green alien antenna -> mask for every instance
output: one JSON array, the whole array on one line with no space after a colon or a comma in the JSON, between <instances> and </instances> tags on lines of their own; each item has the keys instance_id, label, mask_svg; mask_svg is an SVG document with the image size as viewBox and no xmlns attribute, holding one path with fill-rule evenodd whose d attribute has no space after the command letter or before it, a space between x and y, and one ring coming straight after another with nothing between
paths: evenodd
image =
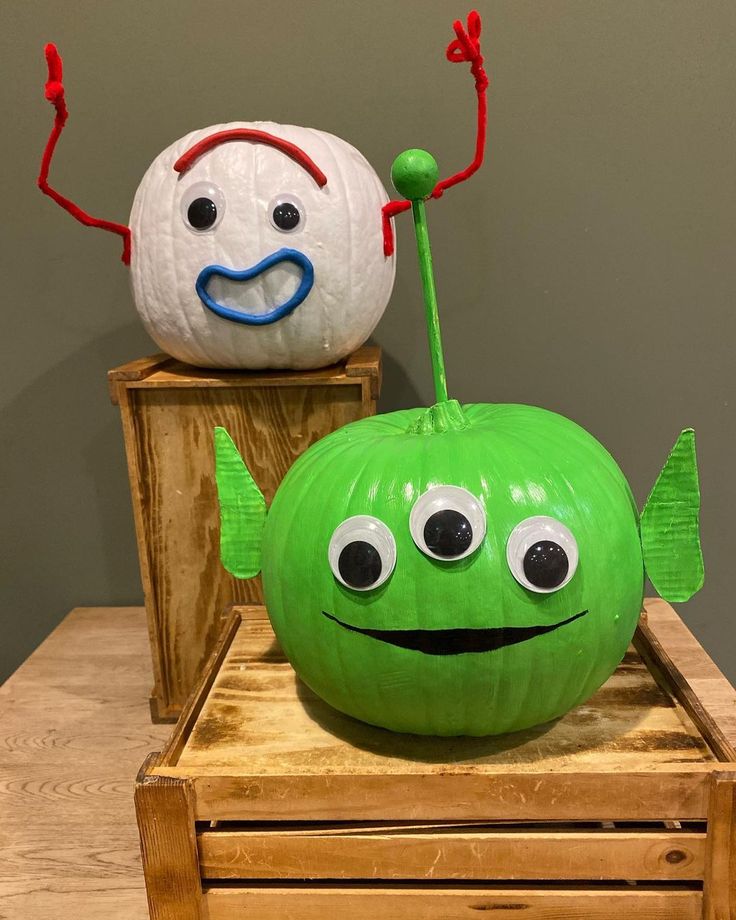
<instances>
[{"instance_id":1,"label":"green alien antenna","mask_svg":"<svg viewBox=\"0 0 736 920\"><path fill-rule=\"evenodd\" d=\"M434 382L436 403L448 401L448 396L432 258L426 213L425 202L436 186L439 172L437 164L432 154L420 149L409 149L400 154L394 161L391 171L392 182L398 193L411 202L412 213L416 240Z\"/></svg>"}]
</instances>

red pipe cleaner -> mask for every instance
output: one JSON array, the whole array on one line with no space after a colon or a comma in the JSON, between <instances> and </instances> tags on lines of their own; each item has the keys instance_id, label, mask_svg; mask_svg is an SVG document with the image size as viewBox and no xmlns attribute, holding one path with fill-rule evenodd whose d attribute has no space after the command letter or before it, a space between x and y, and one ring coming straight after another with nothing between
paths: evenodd
<instances>
[{"instance_id":1,"label":"red pipe cleaner","mask_svg":"<svg viewBox=\"0 0 736 920\"><path fill-rule=\"evenodd\" d=\"M187 150L175 163L173 168L178 173L182 174L191 168L198 159L208 151L222 143L239 140L253 141L274 147L296 162L311 175L320 188L324 187L327 183L327 177L309 156L297 145L282 138L277 137L267 132L250 128L232 128L215 133L206 137Z\"/></svg>"},{"instance_id":2,"label":"red pipe cleaner","mask_svg":"<svg viewBox=\"0 0 736 920\"><path fill-rule=\"evenodd\" d=\"M44 150L37 184L41 191L50 197L77 220L86 226L96 227L120 235L123 239L122 262L129 266L131 255L131 231L129 226L93 217L69 199L62 195L48 183L48 173L57 143L67 121L68 113L65 101L65 92L62 80L62 60L54 44L50 43L45 46L45 53L48 69L48 79L45 85L45 98L53 104L55 111L54 123Z\"/></svg>"},{"instance_id":3,"label":"red pipe cleaner","mask_svg":"<svg viewBox=\"0 0 736 920\"><path fill-rule=\"evenodd\" d=\"M481 18L477 11L470 11L467 20L467 31L460 20L454 21L453 26L456 37L446 48L446 59L453 63L469 62L471 66L470 70L475 80L475 89L477 97L477 124L475 156L468 166L447 178L439 181L428 197L434 199L440 198L445 190L469 178L482 164L485 150L487 119L487 107L486 92L489 82L483 63L483 57L480 50ZM391 200L382 208L382 220L385 256L391 256L395 250L392 220L395 216L411 207L411 202L404 200Z\"/></svg>"}]
</instances>

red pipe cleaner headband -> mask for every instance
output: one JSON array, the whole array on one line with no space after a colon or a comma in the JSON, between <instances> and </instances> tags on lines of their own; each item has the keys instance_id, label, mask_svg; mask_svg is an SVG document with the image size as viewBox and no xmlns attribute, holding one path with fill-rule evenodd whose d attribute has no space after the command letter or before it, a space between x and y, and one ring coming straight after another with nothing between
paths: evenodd
<instances>
[{"instance_id":1,"label":"red pipe cleaner headband","mask_svg":"<svg viewBox=\"0 0 736 920\"><path fill-rule=\"evenodd\" d=\"M84 225L99 228L120 235L123 239L122 262L129 266L131 255L131 229L125 225L93 217L69 199L62 195L48 183L48 173L57 143L67 121L68 113L65 101L65 92L62 80L62 60L54 44L50 43L45 46L45 53L48 69L48 77L45 87L45 97L55 108L54 123L43 152L42 161L37 183L41 191L53 199L56 203Z\"/></svg>"},{"instance_id":2,"label":"red pipe cleaner headband","mask_svg":"<svg viewBox=\"0 0 736 920\"><path fill-rule=\"evenodd\" d=\"M177 173L184 174L205 153L219 144L238 140L259 142L279 150L297 163L310 174L320 188L327 184L326 176L310 157L298 145L261 130L249 128L232 128L211 134L195 144L179 157L173 168Z\"/></svg>"},{"instance_id":3,"label":"red pipe cleaner headband","mask_svg":"<svg viewBox=\"0 0 736 920\"><path fill-rule=\"evenodd\" d=\"M471 11L467 17L467 31L461 21L457 20L452 24L456 37L446 48L446 59L453 63L469 62L471 72L475 80L475 87L477 98L477 122L475 156L468 166L447 178L439 181L428 198L435 199L441 197L445 190L469 178L482 165L485 149L487 118L486 92L489 82L483 64L483 57L480 50L481 18L477 11ZM411 202L406 200L390 200L382 209L384 248L385 257L391 256L394 251L394 240L392 218L411 207Z\"/></svg>"}]
</instances>

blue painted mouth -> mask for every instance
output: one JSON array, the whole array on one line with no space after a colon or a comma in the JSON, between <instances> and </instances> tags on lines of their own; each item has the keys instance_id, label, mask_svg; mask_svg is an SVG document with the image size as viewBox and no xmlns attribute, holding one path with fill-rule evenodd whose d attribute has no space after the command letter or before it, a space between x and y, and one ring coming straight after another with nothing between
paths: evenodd
<instances>
[{"instance_id":1,"label":"blue painted mouth","mask_svg":"<svg viewBox=\"0 0 736 920\"><path fill-rule=\"evenodd\" d=\"M209 265L202 269L198 276L195 284L196 292L205 307L223 319L247 325L269 325L292 313L306 298L310 292L314 283L314 267L308 257L298 250L283 248L271 254L252 267L242 270L234 270L218 265ZM289 300L265 313L249 313L240 311L219 303L212 298L207 290L208 283L214 277L221 277L236 281L246 281L256 277L281 262L289 262L298 266L302 271L302 278L298 288Z\"/></svg>"}]
</instances>

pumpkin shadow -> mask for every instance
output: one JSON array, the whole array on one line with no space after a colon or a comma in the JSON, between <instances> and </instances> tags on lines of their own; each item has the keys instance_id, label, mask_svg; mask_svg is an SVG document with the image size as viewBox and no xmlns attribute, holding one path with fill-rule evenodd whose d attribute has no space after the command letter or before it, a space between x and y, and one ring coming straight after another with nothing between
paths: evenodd
<instances>
[{"instance_id":1,"label":"pumpkin shadow","mask_svg":"<svg viewBox=\"0 0 736 920\"><path fill-rule=\"evenodd\" d=\"M500 765L562 764L587 753L610 755L664 745L683 747L682 756L687 762L696 753L692 738L686 733L676 737L669 731L660 739L656 733L642 733L642 726L653 711L671 709L674 705L671 699L651 677L636 652L630 649L612 677L588 699L558 718L517 732L479 737L462 736L450 737L421 736L394 732L362 722L336 710L316 695L310 688L294 675L296 695L308 717L330 734L355 747L380 757L397 758L414 762L470 765L496 762Z\"/></svg>"},{"instance_id":2,"label":"pumpkin shadow","mask_svg":"<svg viewBox=\"0 0 736 920\"><path fill-rule=\"evenodd\" d=\"M335 709L315 694L302 680L295 676L296 694L307 715L325 731L359 749L381 756L425 763L471 763L531 745L543 738L560 720L556 720L522 731L501 735L477 737L466 736L438 737L395 732L362 722Z\"/></svg>"}]
</instances>

